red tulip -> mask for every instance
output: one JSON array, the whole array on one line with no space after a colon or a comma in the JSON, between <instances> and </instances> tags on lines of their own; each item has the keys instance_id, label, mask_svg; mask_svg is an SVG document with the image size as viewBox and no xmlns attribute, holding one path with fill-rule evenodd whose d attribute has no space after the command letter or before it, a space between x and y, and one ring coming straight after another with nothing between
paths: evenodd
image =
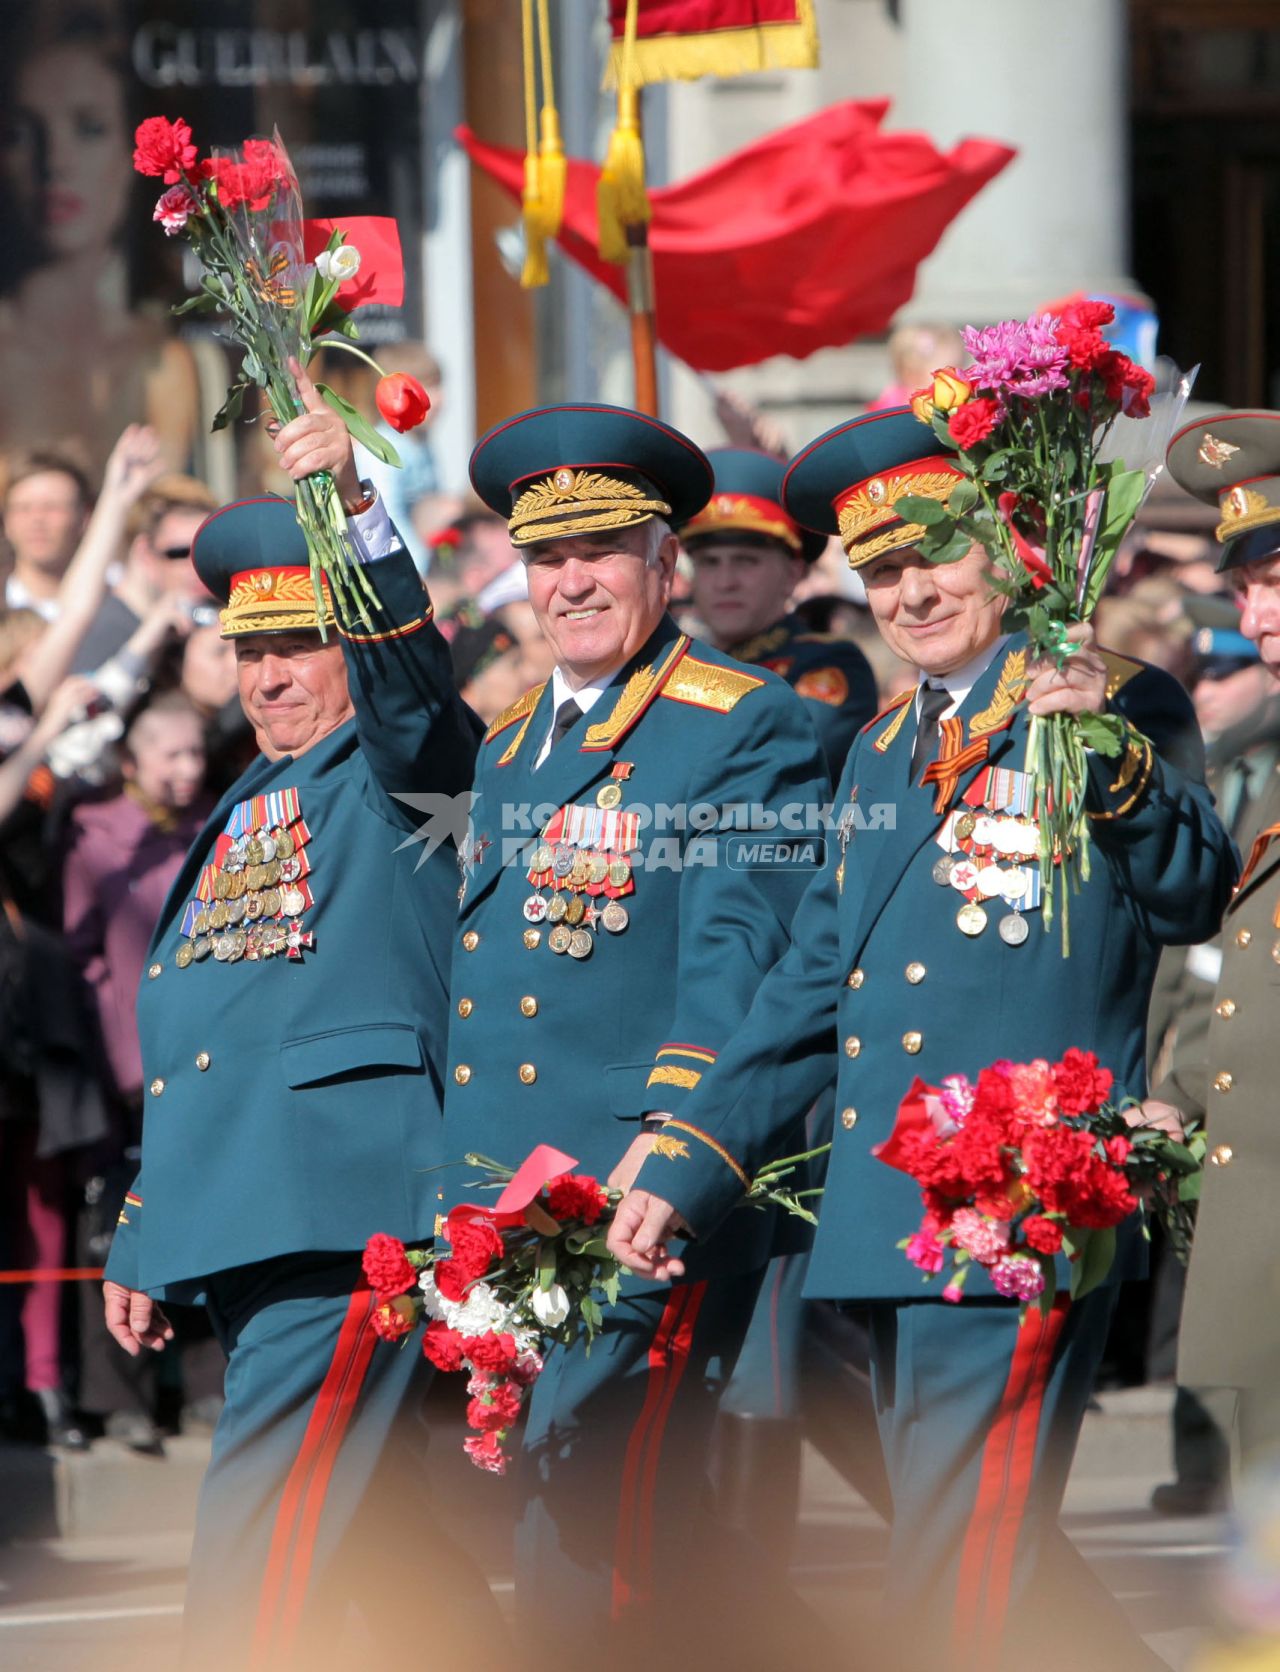
<instances>
[{"instance_id":1,"label":"red tulip","mask_svg":"<svg viewBox=\"0 0 1280 1672\"><path fill-rule=\"evenodd\" d=\"M383 376L376 387L375 399L380 415L397 431L402 433L422 424L430 409L430 400L425 389L419 381L407 373L400 372Z\"/></svg>"}]
</instances>

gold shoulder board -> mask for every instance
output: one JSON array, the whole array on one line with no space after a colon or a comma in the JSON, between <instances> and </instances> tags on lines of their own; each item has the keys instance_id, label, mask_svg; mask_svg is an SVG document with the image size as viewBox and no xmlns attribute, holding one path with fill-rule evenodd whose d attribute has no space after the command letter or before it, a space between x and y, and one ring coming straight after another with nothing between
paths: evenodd
<instances>
[{"instance_id":1,"label":"gold shoulder board","mask_svg":"<svg viewBox=\"0 0 1280 1672\"><path fill-rule=\"evenodd\" d=\"M765 684L764 680L743 671L701 661L685 654L660 692L663 697L723 713L729 713L742 698Z\"/></svg>"}]
</instances>

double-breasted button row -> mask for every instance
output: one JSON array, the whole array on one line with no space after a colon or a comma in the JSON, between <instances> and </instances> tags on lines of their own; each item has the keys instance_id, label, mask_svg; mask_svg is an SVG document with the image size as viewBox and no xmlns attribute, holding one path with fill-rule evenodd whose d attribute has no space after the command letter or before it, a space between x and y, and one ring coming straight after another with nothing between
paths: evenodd
<instances>
[{"instance_id":1,"label":"double-breasted button row","mask_svg":"<svg viewBox=\"0 0 1280 1672\"><path fill-rule=\"evenodd\" d=\"M901 1043L903 1050L911 1055L919 1054L923 1045L923 1034L918 1030L909 1030L902 1035ZM863 1043L859 1036L851 1035L844 1040L843 1047L844 1053L850 1058L856 1058L862 1053Z\"/></svg>"},{"instance_id":2,"label":"double-breasted button row","mask_svg":"<svg viewBox=\"0 0 1280 1672\"><path fill-rule=\"evenodd\" d=\"M537 1066L530 1062L524 1062L519 1065L517 1072L518 1078L522 1084L531 1085L537 1081ZM463 1087L471 1081L474 1072L470 1064L460 1063L455 1068L453 1076L456 1084Z\"/></svg>"},{"instance_id":3,"label":"double-breasted button row","mask_svg":"<svg viewBox=\"0 0 1280 1672\"><path fill-rule=\"evenodd\" d=\"M212 1061L211 1053L203 1050L194 1055L194 1065L201 1073L206 1072L210 1069ZM163 1077L157 1076L151 1080L148 1090L151 1096L157 1098L164 1094L167 1083Z\"/></svg>"}]
</instances>

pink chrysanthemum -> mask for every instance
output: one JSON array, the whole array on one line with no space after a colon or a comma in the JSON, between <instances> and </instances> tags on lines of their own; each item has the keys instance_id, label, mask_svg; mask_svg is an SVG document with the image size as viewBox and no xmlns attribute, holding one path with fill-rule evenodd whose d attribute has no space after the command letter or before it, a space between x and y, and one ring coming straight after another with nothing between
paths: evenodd
<instances>
[{"instance_id":1,"label":"pink chrysanthemum","mask_svg":"<svg viewBox=\"0 0 1280 1672\"><path fill-rule=\"evenodd\" d=\"M1000 393L1030 398L1069 388L1068 347L1057 338L1058 319L1045 315L1022 322L1008 320L984 329L965 327L961 335L973 362L963 374L978 387Z\"/></svg>"},{"instance_id":2,"label":"pink chrysanthemum","mask_svg":"<svg viewBox=\"0 0 1280 1672\"><path fill-rule=\"evenodd\" d=\"M945 1251L935 1232L931 1228L924 1227L908 1240L905 1251L907 1259L919 1269L931 1275L941 1272L945 1258Z\"/></svg>"},{"instance_id":3,"label":"pink chrysanthemum","mask_svg":"<svg viewBox=\"0 0 1280 1672\"><path fill-rule=\"evenodd\" d=\"M940 1089L941 1103L946 1113L957 1127L962 1126L973 1105L974 1097L974 1087L964 1075L955 1074L944 1077Z\"/></svg>"}]
</instances>

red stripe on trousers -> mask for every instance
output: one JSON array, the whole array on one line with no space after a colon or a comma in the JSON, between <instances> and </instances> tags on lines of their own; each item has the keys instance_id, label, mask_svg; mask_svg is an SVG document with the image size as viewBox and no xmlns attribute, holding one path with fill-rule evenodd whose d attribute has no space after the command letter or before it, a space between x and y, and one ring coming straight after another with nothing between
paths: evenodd
<instances>
[{"instance_id":1,"label":"red stripe on trousers","mask_svg":"<svg viewBox=\"0 0 1280 1672\"><path fill-rule=\"evenodd\" d=\"M648 1380L643 1407L627 1443L620 1492L612 1591L612 1617L617 1620L634 1597L630 1573L635 1562L637 1486L651 1429L662 1411L662 1421L669 1401L664 1404L665 1387L674 1369L678 1382L684 1360L675 1365L670 1352L691 1304L695 1316L707 1284L703 1283L679 1287L665 1306L648 1354ZM683 1351L687 1358L688 1340L686 1336ZM662 1438L659 1425L657 1439Z\"/></svg>"},{"instance_id":2,"label":"red stripe on trousers","mask_svg":"<svg viewBox=\"0 0 1280 1672\"><path fill-rule=\"evenodd\" d=\"M1043 1399L1052 1366L1054 1350L1066 1317L1070 1298L1063 1293L1055 1298L1047 1318L1034 1303L1020 1325L1008 1379L1001 1403L983 1449L979 1486L962 1551L956 1598L954 1641L958 1665L965 1666L998 1651L1008 1608L1016 1546L1031 1489Z\"/></svg>"},{"instance_id":3,"label":"red stripe on trousers","mask_svg":"<svg viewBox=\"0 0 1280 1672\"><path fill-rule=\"evenodd\" d=\"M670 1352L671 1372L667 1378L660 1407L651 1430L640 1490L633 1558L635 1577L631 1587L633 1601L647 1601L652 1597L653 1583L652 1562L654 1501L662 1441L669 1413L688 1364L697 1319L706 1289L704 1281L689 1286L692 1292L672 1342Z\"/></svg>"},{"instance_id":4,"label":"red stripe on trousers","mask_svg":"<svg viewBox=\"0 0 1280 1672\"><path fill-rule=\"evenodd\" d=\"M352 1295L340 1329L334 1353L311 1412L299 1451L289 1472L275 1518L272 1539L260 1594L259 1609L250 1658L250 1666L268 1671L278 1663L273 1642L276 1617L289 1568L297 1516L306 1494L314 1465L320 1455L362 1345L374 1302L372 1291L362 1287ZM344 1430L349 1410L341 1421Z\"/></svg>"}]
</instances>

